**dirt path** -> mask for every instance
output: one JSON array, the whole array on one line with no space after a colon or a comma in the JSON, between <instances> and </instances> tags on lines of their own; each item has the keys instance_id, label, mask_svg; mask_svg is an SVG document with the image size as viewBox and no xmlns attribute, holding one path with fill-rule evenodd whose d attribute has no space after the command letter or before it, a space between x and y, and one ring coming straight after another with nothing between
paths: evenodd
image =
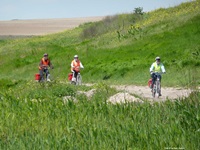
<instances>
[{"instance_id":1,"label":"dirt path","mask_svg":"<svg viewBox=\"0 0 200 150\"><path fill-rule=\"evenodd\" d=\"M164 101L168 99L172 100L185 97L188 97L191 92L191 90L176 88L163 87L162 90L162 96L158 98L153 98L149 87L147 86L137 86L131 85L125 86L121 85L123 86L114 86L116 89L124 92L127 92L131 94L137 95L139 97L150 100L159 101Z\"/></svg>"},{"instance_id":2,"label":"dirt path","mask_svg":"<svg viewBox=\"0 0 200 150\"><path fill-rule=\"evenodd\" d=\"M140 101L145 99L151 101L164 101L170 99L168 100L173 100L181 98L188 97L192 90L180 88L164 87L160 90L162 90L162 96L161 96L158 98L153 98L151 92L150 88L147 86L126 85L114 85L110 87L112 87L117 89L118 93L110 97L109 101L112 103L116 103L128 101L130 102L133 101ZM93 84L84 84L87 86L91 86ZM94 94L90 92L90 93L87 94L91 96L91 94Z\"/></svg>"}]
</instances>

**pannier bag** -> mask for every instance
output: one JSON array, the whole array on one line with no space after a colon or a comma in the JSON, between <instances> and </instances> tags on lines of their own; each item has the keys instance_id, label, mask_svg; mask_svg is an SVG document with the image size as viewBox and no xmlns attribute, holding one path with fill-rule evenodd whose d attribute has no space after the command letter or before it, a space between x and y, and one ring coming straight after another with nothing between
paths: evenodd
<instances>
[{"instance_id":1,"label":"pannier bag","mask_svg":"<svg viewBox=\"0 0 200 150\"><path fill-rule=\"evenodd\" d=\"M38 81L40 80L40 74L36 73L38 74L35 74L35 80Z\"/></svg>"},{"instance_id":2,"label":"pannier bag","mask_svg":"<svg viewBox=\"0 0 200 150\"><path fill-rule=\"evenodd\" d=\"M151 77L148 81L148 86L150 87L152 83L152 79Z\"/></svg>"},{"instance_id":3,"label":"pannier bag","mask_svg":"<svg viewBox=\"0 0 200 150\"><path fill-rule=\"evenodd\" d=\"M69 73L68 76L68 80L71 81L72 79L73 73Z\"/></svg>"}]
</instances>

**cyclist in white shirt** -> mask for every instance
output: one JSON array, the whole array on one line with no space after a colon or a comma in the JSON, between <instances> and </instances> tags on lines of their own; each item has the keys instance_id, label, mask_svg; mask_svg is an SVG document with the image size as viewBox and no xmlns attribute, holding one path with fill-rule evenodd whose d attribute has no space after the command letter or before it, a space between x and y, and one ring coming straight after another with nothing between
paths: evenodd
<instances>
[{"instance_id":1,"label":"cyclist in white shirt","mask_svg":"<svg viewBox=\"0 0 200 150\"><path fill-rule=\"evenodd\" d=\"M156 57L155 60L154 64L153 62L150 68L151 78L152 78L152 82L151 89L157 77L155 73L160 73L160 75L158 75L158 76L160 80L161 83L161 73L166 73L165 67L164 66L162 62L161 64L161 60L160 57ZM160 90L159 96L161 96L161 92Z\"/></svg>"}]
</instances>

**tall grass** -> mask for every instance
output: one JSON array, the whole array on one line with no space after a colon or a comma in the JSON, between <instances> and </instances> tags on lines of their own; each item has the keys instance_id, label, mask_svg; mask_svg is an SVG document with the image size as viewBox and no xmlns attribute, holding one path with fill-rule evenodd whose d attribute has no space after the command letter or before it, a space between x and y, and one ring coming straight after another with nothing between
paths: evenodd
<instances>
[{"instance_id":1,"label":"tall grass","mask_svg":"<svg viewBox=\"0 0 200 150\"><path fill-rule=\"evenodd\" d=\"M200 124L199 100L200 96L199 93L193 93L188 99L177 99L173 104L169 101L151 104L147 102L142 104L136 103L130 103L113 105L106 102L107 99L114 91L106 85L100 84L89 102L83 95L77 95L75 91L70 85L63 86L58 84L50 85L43 89L39 86L31 83L33 88L30 88L28 94L16 93L15 91L9 90L3 94L0 94L0 108L1 112L0 135L0 148L3 149L85 149L159 149L172 148L199 149ZM75 96L78 102L70 100L67 103L62 100L63 95ZM19 86L24 85L19 83Z\"/></svg>"}]
</instances>

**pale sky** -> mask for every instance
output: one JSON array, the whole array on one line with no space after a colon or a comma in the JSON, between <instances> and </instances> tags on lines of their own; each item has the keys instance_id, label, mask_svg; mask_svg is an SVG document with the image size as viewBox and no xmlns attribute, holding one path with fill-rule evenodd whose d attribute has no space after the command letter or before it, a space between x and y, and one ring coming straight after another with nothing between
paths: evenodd
<instances>
[{"instance_id":1,"label":"pale sky","mask_svg":"<svg viewBox=\"0 0 200 150\"><path fill-rule=\"evenodd\" d=\"M190 1L192 0L0 0L0 20L24 19L42 19L65 18L87 17L98 16L105 16L118 14L125 13L132 13L135 8L142 7L144 12L148 12L160 8L166 8L175 6L181 3Z\"/></svg>"}]
</instances>

